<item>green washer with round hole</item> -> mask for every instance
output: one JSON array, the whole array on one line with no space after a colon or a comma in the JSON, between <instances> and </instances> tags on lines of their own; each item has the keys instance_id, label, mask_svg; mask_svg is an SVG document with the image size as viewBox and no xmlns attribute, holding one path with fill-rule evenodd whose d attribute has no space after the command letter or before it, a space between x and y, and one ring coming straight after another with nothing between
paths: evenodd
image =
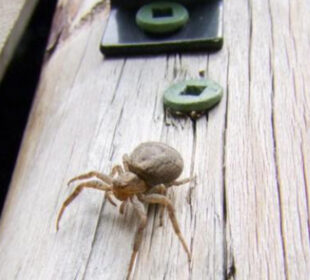
<instances>
[{"instance_id":1,"label":"green washer with round hole","mask_svg":"<svg viewBox=\"0 0 310 280\"><path fill-rule=\"evenodd\" d=\"M149 33L160 34L168 34L177 31L187 23L189 16L187 9L182 5L177 3L171 2L155 2L143 6L139 9L136 15L136 24L144 31Z\"/></svg>"},{"instance_id":2,"label":"green washer with round hole","mask_svg":"<svg viewBox=\"0 0 310 280\"><path fill-rule=\"evenodd\" d=\"M223 94L223 88L215 82L211 80L207 79L194 79L192 80L188 80L177 83L171 86L164 92L164 96L163 100L164 104L171 112L179 114L185 114L189 115L194 118L196 118L220 102Z\"/></svg>"}]
</instances>

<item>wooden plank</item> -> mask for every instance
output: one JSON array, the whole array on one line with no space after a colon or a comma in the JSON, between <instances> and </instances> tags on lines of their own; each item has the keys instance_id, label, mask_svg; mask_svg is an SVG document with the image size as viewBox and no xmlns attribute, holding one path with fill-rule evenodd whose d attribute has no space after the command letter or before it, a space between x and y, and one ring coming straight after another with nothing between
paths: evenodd
<instances>
[{"instance_id":1,"label":"wooden plank","mask_svg":"<svg viewBox=\"0 0 310 280\"><path fill-rule=\"evenodd\" d=\"M279 198L281 202L281 212L282 218L281 222L285 257L286 257L286 269L287 277L293 279L305 278L309 273L310 262L309 225L309 160L307 151L310 141L310 126L309 111L310 107L309 92L307 88L307 77L309 77L309 70L306 66L304 60L309 58L309 43L306 43L305 36L309 37L309 29L305 27L310 21L304 16L302 11L309 8L307 1L299 1L295 4L285 1L276 7L273 2L270 7L273 26L273 74L274 94L273 99L274 115L276 159L278 170ZM281 29L279 24L281 21Z\"/></svg>"},{"instance_id":2,"label":"wooden plank","mask_svg":"<svg viewBox=\"0 0 310 280\"><path fill-rule=\"evenodd\" d=\"M123 154L129 152L140 142L153 140L166 142L179 150L185 161L185 168L182 176L197 175L197 182L170 190L169 195L175 206L181 229L193 255L191 266L165 215L164 227L159 227L159 218L156 208L148 207L148 223L132 279L307 279L310 272L309 217L309 204L310 100L307 85L310 80L307 62L310 57L308 40L310 29L309 19L304 11L310 8L306 0L292 2L279 0L245 1L224 1L225 21L224 25L225 43L222 51L212 54L177 55L109 59L103 58L97 48L108 16L108 9L104 1L88 0L63 1L59 2L45 64L0 224L0 274L2 279L125 279L138 219L129 206L125 216L119 216L116 209L106 203L102 194L91 190L85 191L69 206L62 219L59 233L55 233L55 219L62 202L71 191L65 184L71 177L92 169L108 173L114 163L119 163ZM225 92L222 102L206 116L196 121L176 119L164 114L161 97L164 89L171 83L187 78L197 78L201 69L205 70L207 76L223 85Z\"/></svg>"},{"instance_id":3,"label":"wooden plank","mask_svg":"<svg viewBox=\"0 0 310 280\"><path fill-rule=\"evenodd\" d=\"M13 54L27 24L29 19L37 4L38 0L14 0L10 1L4 0L0 0L0 81Z\"/></svg>"},{"instance_id":4,"label":"wooden plank","mask_svg":"<svg viewBox=\"0 0 310 280\"><path fill-rule=\"evenodd\" d=\"M274 132L272 100L273 94L271 55L272 48L271 21L269 11L268 1L238 1L238 3L228 3L231 7L230 13L226 15L227 20L225 25L228 34L232 34L233 40L230 41L229 50L228 78L229 82L228 88L227 119L226 127L225 184L227 207L227 234L229 265L236 270L237 279L285 279L285 271L281 223L280 204L278 190L274 149Z\"/></svg>"}]
</instances>

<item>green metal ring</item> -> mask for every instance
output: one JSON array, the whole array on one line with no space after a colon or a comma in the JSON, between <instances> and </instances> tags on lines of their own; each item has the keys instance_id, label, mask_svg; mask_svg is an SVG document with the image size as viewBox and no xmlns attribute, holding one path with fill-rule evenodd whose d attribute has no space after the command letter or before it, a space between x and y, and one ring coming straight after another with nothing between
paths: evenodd
<instances>
[{"instance_id":1,"label":"green metal ring","mask_svg":"<svg viewBox=\"0 0 310 280\"><path fill-rule=\"evenodd\" d=\"M146 32L158 34L162 34L171 33L178 30L186 24L189 18L188 12L186 8L180 4L172 2L156 2L142 6L139 10L136 15L136 23L140 28Z\"/></svg>"},{"instance_id":2,"label":"green metal ring","mask_svg":"<svg viewBox=\"0 0 310 280\"><path fill-rule=\"evenodd\" d=\"M187 113L196 112L201 112L206 111L217 104L220 101L223 94L223 90L222 87L213 81L208 79L196 79L194 80L189 80L180 82L173 85L167 89L164 93L164 97L163 101L165 106L175 112Z\"/></svg>"}]
</instances>

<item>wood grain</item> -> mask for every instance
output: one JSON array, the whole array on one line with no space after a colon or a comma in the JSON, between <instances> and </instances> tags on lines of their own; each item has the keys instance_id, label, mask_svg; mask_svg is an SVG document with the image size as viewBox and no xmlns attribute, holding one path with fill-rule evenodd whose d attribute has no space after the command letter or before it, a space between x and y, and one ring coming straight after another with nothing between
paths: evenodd
<instances>
[{"instance_id":1,"label":"wood grain","mask_svg":"<svg viewBox=\"0 0 310 280\"><path fill-rule=\"evenodd\" d=\"M98 48L109 10L104 1L77 0L71 1L61 0L58 4L46 60L1 220L0 231L0 279L125 279L138 218L129 206L125 216L120 216L117 209L105 202L103 194L92 190L85 191L67 208L60 225L60 232L55 232L56 215L63 201L73 188L65 185L71 177L90 170L99 170L108 174L113 164L121 162L122 155L129 152L142 141L164 141L179 150L186 162L182 177L197 174L197 182L171 189L169 195L175 206L181 229L192 252L193 259L190 265L166 215L163 227L159 227L159 219L156 207L148 207L148 223L132 279L307 279L310 272L309 217L310 143L309 51L310 20L305 12L310 8L307 0L224 1L224 26L225 44L220 52L212 54L165 55L110 59L102 57ZM166 115L162 107L162 92L171 83L188 78L197 78L202 68L207 76L224 86L224 97L219 105L199 120L179 119Z\"/></svg>"},{"instance_id":2,"label":"wood grain","mask_svg":"<svg viewBox=\"0 0 310 280\"><path fill-rule=\"evenodd\" d=\"M0 82L9 62L27 24L29 19L37 4L38 0L0 0Z\"/></svg>"}]
</instances>

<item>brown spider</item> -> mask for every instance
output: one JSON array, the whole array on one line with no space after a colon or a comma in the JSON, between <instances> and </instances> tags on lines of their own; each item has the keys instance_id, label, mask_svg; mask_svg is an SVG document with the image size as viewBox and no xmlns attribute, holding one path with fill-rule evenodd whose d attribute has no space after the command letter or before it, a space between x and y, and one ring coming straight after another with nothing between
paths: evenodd
<instances>
[{"instance_id":1,"label":"brown spider","mask_svg":"<svg viewBox=\"0 0 310 280\"><path fill-rule=\"evenodd\" d=\"M175 211L171 201L166 196L167 188L173 186L177 186L190 182L191 178L176 181L183 169L183 160L179 153L171 147L163 143L157 142L147 142L141 144L134 150L130 156L126 155L123 156L123 168L119 165L114 166L110 175L107 175L94 171L73 178L67 183L69 184L77 180L88 179L95 177L96 179L85 182L78 185L70 196L64 201L57 218L56 225L56 229L59 230L59 223L65 209L79 194L85 188L90 188L105 191L105 196L112 205L116 206L115 202L112 200L111 195L121 201L120 209L120 213L124 213L126 203L130 202L141 220L135 235L133 249L127 275L127 280L129 279L137 253L141 244L143 232L146 226L147 220L147 214L143 203L156 204L160 204L160 226L162 222L164 210L166 207L175 232L181 242L190 262L191 258L191 254L182 235L175 215Z\"/></svg>"}]
</instances>

